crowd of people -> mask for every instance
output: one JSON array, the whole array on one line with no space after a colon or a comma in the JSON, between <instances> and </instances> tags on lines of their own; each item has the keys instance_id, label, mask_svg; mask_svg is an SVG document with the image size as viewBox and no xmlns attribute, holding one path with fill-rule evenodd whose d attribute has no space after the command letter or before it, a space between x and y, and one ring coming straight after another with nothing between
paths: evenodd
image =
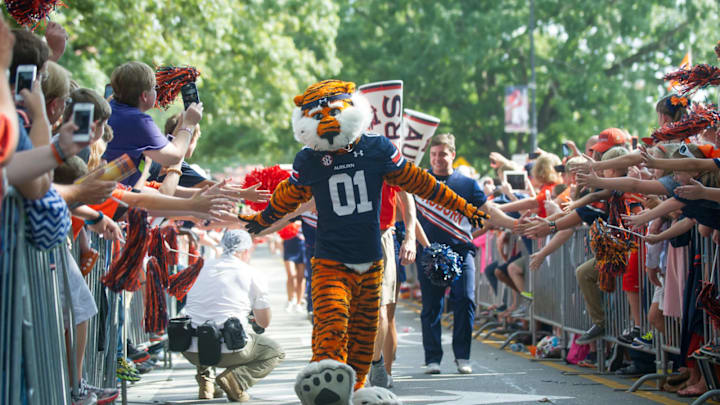
<instances>
[{"instance_id":1,"label":"crowd of people","mask_svg":"<svg viewBox=\"0 0 720 405\"><path fill-rule=\"evenodd\" d=\"M429 175L490 216L478 229L463 215L389 184L383 185L378 219L383 257L377 328L372 347L368 384L391 389L397 338L395 311L401 286L408 278L405 265L416 263L422 308L421 318L425 373L436 374L442 371L441 323L447 290L453 314L452 347L457 372L472 374L471 342L478 306L474 296L479 277L486 277L493 286L503 283L514 293L507 308L490 308L498 319L525 319L531 299L524 275L539 268L546 258L568 241L577 228L590 225L596 256L578 267L575 275L593 325L575 343L592 345L587 363L604 347L593 343L607 335L603 295L621 283L634 325L616 340L642 348L653 345L653 331L642 329L641 281L646 276L655 289L647 316L657 333L665 333L665 317L680 318L684 327L679 365L682 376L668 381L665 388L682 396L700 395L708 388L690 355L707 343L702 341L703 317L696 304L701 273L692 269L699 246L690 235L694 230L718 243L720 226L720 178L719 121L685 140L657 141L643 148L622 128L608 128L588 138L582 151L570 140L562 157L538 148L522 165L494 151L489 157L494 174L480 178L470 167L455 168L456 140L452 134L434 135L429 146ZM67 266L71 307L63 309L65 329L73 328L76 350L68 344L68 357L74 354L76 374L70 377L73 404L110 403L118 397L118 389L90 386L82 374L88 323L99 311L84 279L99 256L87 237L90 230L121 246L129 236L123 225L127 213L137 208L147 211L158 227L193 228L201 235L200 243L217 250L217 257L207 261L184 301L192 344L181 351L196 367L200 398L211 398L223 392L235 401L247 401L249 387L271 372L284 356L281 347L260 332L270 324L271 314L267 287L247 264L252 243L244 222L238 220L239 201L268 201L270 193L257 187L243 188L227 179L215 181L187 164L200 139L203 105L194 103L159 127L146 112L156 106L156 75L147 64L132 61L116 66L110 77L112 93L108 98L76 81L61 61L68 35L60 25L49 22L44 39L25 29L11 30L0 21L0 161L6 181L22 196L26 212L33 212L28 239L38 249L67 248L68 232L81 253L77 262L70 257ZM259 234L281 236L287 280L287 311L313 314L313 259L318 230L317 206L312 200ZM426 269L429 255L427 248L436 243L445 245L459 256L460 272L448 287L436 284ZM207 344L203 334L207 325L224 325L217 334L233 330L232 318L239 320L242 345L232 348L227 336L214 365L227 370L215 376L197 347ZM137 382L139 371L153 369L150 353L118 339L117 377ZM679 122L692 113L689 100L673 93L655 103L659 128ZM89 139L77 141L76 109L79 104L92 104L94 112ZM494 233L501 260L488 263L475 258L488 233ZM106 163L121 158L138 169L125 176L107 180ZM19 88L17 71L30 68L38 73L28 88ZM635 374L639 366L631 364L620 372ZM164 329L153 335L162 343ZM641 239L625 230L641 233Z\"/></svg>"}]
</instances>

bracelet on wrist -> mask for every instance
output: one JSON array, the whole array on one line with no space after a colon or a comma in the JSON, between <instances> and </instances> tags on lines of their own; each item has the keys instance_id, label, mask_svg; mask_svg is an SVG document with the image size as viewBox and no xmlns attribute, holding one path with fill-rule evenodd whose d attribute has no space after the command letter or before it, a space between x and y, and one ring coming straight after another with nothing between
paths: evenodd
<instances>
[{"instance_id":1,"label":"bracelet on wrist","mask_svg":"<svg viewBox=\"0 0 720 405\"><path fill-rule=\"evenodd\" d=\"M104 217L104 215L102 211L98 211L99 215L96 219L90 220L86 220L84 221L86 225L94 225L100 222Z\"/></svg>"},{"instance_id":2,"label":"bracelet on wrist","mask_svg":"<svg viewBox=\"0 0 720 405\"><path fill-rule=\"evenodd\" d=\"M194 128L190 127L182 127L184 128L180 128L177 132L178 134L183 131L187 132L191 137L192 137L194 130Z\"/></svg>"},{"instance_id":3,"label":"bracelet on wrist","mask_svg":"<svg viewBox=\"0 0 720 405\"><path fill-rule=\"evenodd\" d=\"M62 165L66 159L66 157L62 149L59 144L59 140L55 140L50 144L51 150L56 161L58 165Z\"/></svg>"},{"instance_id":4,"label":"bracelet on wrist","mask_svg":"<svg viewBox=\"0 0 720 405\"><path fill-rule=\"evenodd\" d=\"M550 221L549 224L551 233L556 233L557 231L557 226L555 221Z\"/></svg>"},{"instance_id":5,"label":"bracelet on wrist","mask_svg":"<svg viewBox=\"0 0 720 405\"><path fill-rule=\"evenodd\" d=\"M180 169L173 168L169 168L167 169L166 170L166 175L172 173L174 173L180 176L182 176L183 173L182 172Z\"/></svg>"}]
</instances>

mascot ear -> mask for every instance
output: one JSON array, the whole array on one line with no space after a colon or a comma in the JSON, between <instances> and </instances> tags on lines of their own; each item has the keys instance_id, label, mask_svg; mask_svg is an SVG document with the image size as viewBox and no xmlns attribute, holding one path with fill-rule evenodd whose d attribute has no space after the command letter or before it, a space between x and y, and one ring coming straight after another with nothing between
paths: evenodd
<instances>
[{"instance_id":1,"label":"mascot ear","mask_svg":"<svg viewBox=\"0 0 720 405\"><path fill-rule=\"evenodd\" d=\"M351 94L355 92L356 88L356 87L355 83L351 82L346 82L345 85L345 91L346 93Z\"/></svg>"},{"instance_id":2,"label":"mascot ear","mask_svg":"<svg viewBox=\"0 0 720 405\"><path fill-rule=\"evenodd\" d=\"M297 107L301 107L303 105L304 95L298 95L294 97L294 102Z\"/></svg>"}]
</instances>

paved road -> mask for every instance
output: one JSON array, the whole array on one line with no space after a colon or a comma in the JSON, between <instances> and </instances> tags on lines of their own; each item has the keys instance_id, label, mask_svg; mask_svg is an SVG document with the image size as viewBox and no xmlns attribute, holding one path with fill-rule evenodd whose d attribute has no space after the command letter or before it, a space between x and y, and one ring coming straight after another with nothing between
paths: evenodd
<instances>
[{"instance_id":1,"label":"paved road","mask_svg":"<svg viewBox=\"0 0 720 405\"><path fill-rule=\"evenodd\" d=\"M648 392L632 394L614 390L628 387L633 381L612 376L578 375L564 375L568 371L583 372L587 370L549 362L533 362L516 353L498 350L494 342L474 342L471 357L474 373L469 375L457 375L452 356L449 332L446 328L443 338L446 355L442 364L442 374L432 376L424 374L419 315L419 306L411 302L403 302L399 307L398 319L399 343L398 356L394 369L395 386L392 390L407 404L450 404L459 405L492 404L532 404L545 403L568 404L610 404L614 403L635 404L681 404L690 402L658 392ZM311 356L310 347L311 327L304 314L284 312L285 292L285 276L280 258L272 256L262 246L255 254L252 265L269 274L274 312L272 326L265 332L284 347L287 357L269 376L248 391L253 399L247 404L300 404L293 390L296 375L307 363ZM175 356L173 369L158 369L144 376L143 380L129 387L127 400L131 404L163 404L211 403L211 401L196 401L197 387L194 378L194 368L181 357Z\"/></svg>"}]
</instances>

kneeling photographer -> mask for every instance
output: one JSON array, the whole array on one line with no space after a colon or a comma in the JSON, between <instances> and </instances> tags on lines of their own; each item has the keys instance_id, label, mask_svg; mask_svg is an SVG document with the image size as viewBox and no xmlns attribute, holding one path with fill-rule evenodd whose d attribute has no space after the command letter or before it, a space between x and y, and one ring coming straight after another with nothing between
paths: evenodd
<instances>
[{"instance_id":1,"label":"kneeling photographer","mask_svg":"<svg viewBox=\"0 0 720 405\"><path fill-rule=\"evenodd\" d=\"M269 296L266 284L260 275L243 260L248 258L252 242L250 235L245 230L227 230L220 242L224 252L220 257L208 260L188 294L185 309L187 317L173 319L168 329L171 351L182 351L184 356L197 367L196 379L199 385L199 399L213 399L214 388L211 372L212 367L227 369L216 376L215 381L231 400L241 402L250 400L247 390L260 379L268 375L286 355L278 344L266 336L254 333L248 322L248 315L253 312L256 324L263 329L270 324L271 314Z\"/></svg>"}]
</instances>

